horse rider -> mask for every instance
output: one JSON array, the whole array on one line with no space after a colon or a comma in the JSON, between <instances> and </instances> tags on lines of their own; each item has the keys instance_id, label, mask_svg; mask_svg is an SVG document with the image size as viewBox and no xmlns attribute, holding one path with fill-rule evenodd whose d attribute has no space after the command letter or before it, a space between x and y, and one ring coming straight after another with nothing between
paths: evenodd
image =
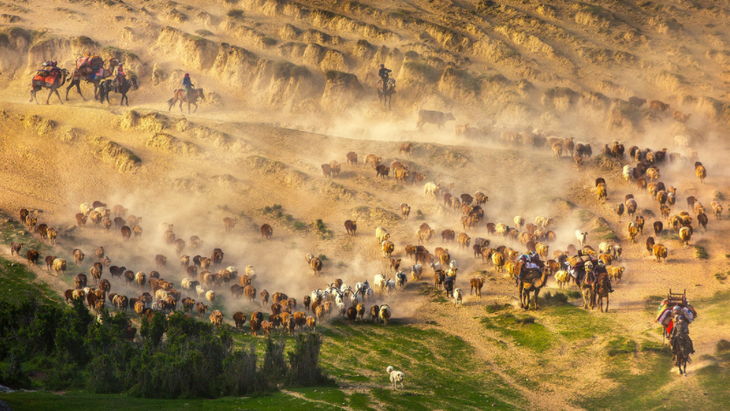
<instances>
[{"instance_id":1,"label":"horse rider","mask_svg":"<svg viewBox=\"0 0 730 411\"><path fill-rule=\"evenodd\" d=\"M389 79L389 75L392 71L392 70L385 68L384 64L381 64L379 70L378 75L383 83L383 90L385 91L387 87L387 84Z\"/></svg>"},{"instance_id":2,"label":"horse rider","mask_svg":"<svg viewBox=\"0 0 730 411\"><path fill-rule=\"evenodd\" d=\"M679 306L675 306L673 310L674 318L674 325L671 332L669 340L673 350L676 350L676 346L680 337L683 336L687 336L686 340L688 341L690 350L689 349L690 354L694 354L693 344L689 336L689 330L688 326L689 322L687 320L684 316Z\"/></svg>"},{"instance_id":3,"label":"horse rider","mask_svg":"<svg viewBox=\"0 0 730 411\"><path fill-rule=\"evenodd\" d=\"M185 88L187 101L191 101L191 92L193 91L194 87L191 80L189 73L185 73L182 83L183 87Z\"/></svg>"},{"instance_id":4,"label":"horse rider","mask_svg":"<svg viewBox=\"0 0 730 411\"><path fill-rule=\"evenodd\" d=\"M520 272L517 273L516 284L517 287L522 280L524 274L528 271L532 269L539 269L539 266L537 264L540 260L539 256L534 252L528 252L530 253L520 255L519 261L523 262Z\"/></svg>"},{"instance_id":5,"label":"horse rider","mask_svg":"<svg viewBox=\"0 0 730 411\"><path fill-rule=\"evenodd\" d=\"M126 79L126 74L124 70L123 65L124 64L120 63L115 67L114 72L114 83L116 88L119 89L122 85L123 84L125 79Z\"/></svg>"},{"instance_id":6,"label":"horse rider","mask_svg":"<svg viewBox=\"0 0 730 411\"><path fill-rule=\"evenodd\" d=\"M607 270L602 260L598 260L597 265L593 271L593 277L594 281L593 285L594 291L597 295L598 291L599 285L597 280L601 274L607 274ZM607 276L608 282L609 293L613 293L614 291L612 287L610 276Z\"/></svg>"}]
</instances>

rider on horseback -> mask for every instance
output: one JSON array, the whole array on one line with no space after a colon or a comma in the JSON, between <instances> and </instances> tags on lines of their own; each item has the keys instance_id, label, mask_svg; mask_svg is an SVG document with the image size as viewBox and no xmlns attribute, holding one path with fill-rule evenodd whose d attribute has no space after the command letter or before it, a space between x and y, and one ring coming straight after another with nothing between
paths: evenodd
<instances>
[{"instance_id":1,"label":"rider on horseback","mask_svg":"<svg viewBox=\"0 0 730 411\"><path fill-rule=\"evenodd\" d=\"M598 293L599 283L597 281L601 274L607 274L607 270L602 260L598 260L597 265L593 271L593 277L594 281L593 285L595 293ZM611 293L615 291L613 289L611 283L610 276L607 276L609 292Z\"/></svg>"},{"instance_id":2,"label":"rider on horseback","mask_svg":"<svg viewBox=\"0 0 730 411\"><path fill-rule=\"evenodd\" d=\"M385 68L384 64L381 64L380 67L378 74L382 82L383 90L384 94L387 90L389 77L389 75L392 71L392 70Z\"/></svg>"},{"instance_id":3,"label":"rider on horseback","mask_svg":"<svg viewBox=\"0 0 730 411\"><path fill-rule=\"evenodd\" d=\"M191 101L191 93L193 90L193 86L189 73L185 73L182 83L183 87L185 88L187 101Z\"/></svg>"},{"instance_id":4,"label":"rider on horseback","mask_svg":"<svg viewBox=\"0 0 730 411\"><path fill-rule=\"evenodd\" d=\"M688 335L689 331L688 325L689 323L678 306L675 306L673 310L673 314L676 314L674 318L674 325L671 332L670 337L670 344L673 350L677 350L676 349L677 344L682 336L686 336L685 340L689 343L689 353L694 354L693 344L691 340Z\"/></svg>"},{"instance_id":5,"label":"rider on horseback","mask_svg":"<svg viewBox=\"0 0 730 411\"><path fill-rule=\"evenodd\" d=\"M115 89L118 91L123 84L126 78L126 74L124 70L122 62L115 67L114 72L114 81Z\"/></svg>"}]
</instances>

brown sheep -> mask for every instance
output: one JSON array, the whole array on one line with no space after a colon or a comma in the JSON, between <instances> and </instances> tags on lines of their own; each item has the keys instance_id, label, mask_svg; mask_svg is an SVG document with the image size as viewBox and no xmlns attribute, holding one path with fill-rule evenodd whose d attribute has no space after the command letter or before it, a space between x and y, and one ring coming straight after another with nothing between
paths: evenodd
<instances>
[{"instance_id":1,"label":"brown sheep","mask_svg":"<svg viewBox=\"0 0 730 411\"><path fill-rule=\"evenodd\" d=\"M197 313L199 318L208 310L208 306L202 303L203 302L199 302L195 305L196 311Z\"/></svg>"},{"instance_id":2,"label":"brown sheep","mask_svg":"<svg viewBox=\"0 0 730 411\"><path fill-rule=\"evenodd\" d=\"M334 161L331 161L329 165L330 165L331 172L333 176L339 176L339 174L341 170L341 166L338 162L333 160Z\"/></svg>"},{"instance_id":3,"label":"brown sheep","mask_svg":"<svg viewBox=\"0 0 730 411\"><path fill-rule=\"evenodd\" d=\"M317 331L316 330L316 320L314 317L310 316L306 317L306 323L309 329L313 332Z\"/></svg>"},{"instance_id":4,"label":"brown sheep","mask_svg":"<svg viewBox=\"0 0 730 411\"><path fill-rule=\"evenodd\" d=\"M331 177L332 173L332 172L331 168L329 164L322 164L321 167L324 177L328 178Z\"/></svg>"},{"instance_id":5,"label":"brown sheep","mask_svg":"<svg viewBox=\"0 0 730 411\"><path fill-rule=\"evenodd\" d=\"M373 323L377 322L377 321L379 317L380 307L377 305L372 305L370 311L371 316L371 320Z\"/></svg>"},{"instance_id":6,"label":"brown sheep","mask_svg":"<svg viewBox=\"0 0 730 411\"><path fill-rule=\"evenodd\" d=\"M412 150L412 143L410 142L405 142L407 143L402 143L399 148L399 153L402 154L410 155Z\"/></svg>"},{"instance_id":7,"label":"brown sheep","mask_svg":"<svg viewBox=\"0 0 730 411\"><path fill-rule=\"evenodd\" d=\"M270 241L273 233L273 228L268 224L263 224L261 227L261 234L262 238L264 238Z\"/></svg>"},{"instance_id":8,"label":"brown sheep","mask_svg":"<svg viewBox=\"0 0 730 411\"><path fill-rule=\"evenodd\" d=\"M243 290L244 296L251 302L255 301L256 295L256 289L251 285L247 285Z\"/></svg>"},{"instance_id":9,"label":"brown sheep","mask_svg":"<svg viewBox=\"0 0 730 411\"><path fill-rule=\"evenodd\" d=\"M627 213L628 215L633 217L637 209L637 202L632 197L625 202Z\"/></svg>"},{"instance_id":10,"label":"brown sheep","mask_svg":"<svg viewBox=\"0 0 730 411\"><path fill-rule=\"evenodd\" d=\"M723 209L723 208L721 204L717 201L712 201L711 203L711 207L713 211L713 213L716 217L718 220L723 218L721 217Z\"/></svg>"},{"instance_id":11,"label":"brown sheep","mask_svg":"<svg viewBox=\"0 0 730 411\"><path fill-rule=\"evenodd\" d=\"M105 256L105 251L104 247L100 246L99 246L95 252L96 260L99 261Z\"/></svg>"},{"instance_id":12,"label":"brown sheep","mask_svg":"<svg viewBox=\"0 0 730 411\"><path fill-rule=\"evenodd\" d=\"M303 299L303 303L305 310L305 311L309 311L310 306L311 302L311 298L309 295L305 295Z\"/></svg>"},{"instance_id":13,"label":"brown sheep","mask_svg":"<svg viewBox=\"0 0 730 411\"><path fill-rule=\"evenodd\" d=\"M350 323L354 323L357 317L357 310L356 308L351 306L351 307L348 308L346 312L347 318L349 319Z\"/></svg>"},{"instance_id":14,"label":"brown sheep","mask_svg":"<svg viewBox=\"0 0 730 411\"><path fill-rule=\"evenodd\" d=\"M244 325L246 321L246 315L239 311L233 314L233 319L235 323L235 327L240 330L242 330Z\"/></svg>"},{"instance_id":15,"label":"brown sheep","mask_svg":"<svg viewBox=\"0 0 730 411\"><path fill-rule=\"evenodd\" d=\"M19 256L19 253L22 248L24 244L22 243L11 242L11 257L14 253L15 254Z\"/></svg>"},{"instance_id":16,"label":"brown sheep","mask_svg":"<svg viewBox=\"0 0 730 411\"><path fill-rule=\"evenodd\" d=\"M210 260L214 266L217 266L221 264L224 256L224 254L220 248L216 248L212 251Z\"/></svg>"},{"instance_id":17,"label":"brown sheep","mask_svg":"<svg viewBox=\"0 0 730 411\"><path fill-rule=\"evenodd\" d=\"M471 296L474 291L478 297L481 298L481 289L483 288L484 282L481 278L479 278L475 277L470 280L470 294Z\"/></svg>"},{"instance_id":18,"label":"brown sheep","mask_svg":"<svg viewBox=\"0 0 730 411\"><path fill-rule=\"evenodd\" d=\"M209 317L209 318L211 322L217 329L222 323L224 316L222 312L218 310L214 310L210 316Z\"/></svg>"},{"instance_id":19,"label":"brown sheep","mask_svg":"<svg viewBox=\"0 0 730 411\"><path fill-rule=\"evenodd\" d=\"M306 323L306 317L305 313L300 311L297 311L292 314L292 318L293 318L297 327L301 330Z\"/></svg>"},{"instance_id":20,"label":"brown sheep","mask_svg":"<svg viewBox=\"0 0 730 411\"><path fill-rule=\"evenodd\" d=\"M653 100L649 103L649 107L651 110L663 112L670 108L670 105L662 102L658 100Z\"/></svg>"},{"instance_id":21,"label":"brown sheep","mask_svg":"<svg viewBox=\"0 0 730 411\"><path fill-rule=\"evenodd\" d=\"M48 273L49 271L50 273L53 265L53 262L56 258L56 256L46 256L45 259L46 264Z\"/></svg>"},{"instance_id":22,"label":"brown sheep","mask_svg":"<svg viewBox=\"0 0 730 411\"><path fill-rule=\"evenodd\" d=\"M630 222L628 225L628 233L630 240L631 238L632 243L636 243L635 239L637 235L638 237L639 231L639 230L635 222Z\"/></svg>"},{"instance_id":23,"label":"brown sheep","mask_svg":"<svg viewBox=\"0 0 730 411\"><path fill-rule=\"evenodd\" d=\"M667 257L667 248L663 245L659 243L660 244L655 244L653 247L653 254L656 258L656 262L660 262L662 258L663 258L666 263Z\"/></svg>"},{"instance_id":24,"label":"brown sheep","mask_svg":"<svg viewBox=\"0 0 730 411\"><path fill-rule=\"evenodd\" d=\"M223 217L224 228L225 232L228 232L233 231L237 222L237 218L235 218L225 217L224 219Z\"/></svg>"},{"instance_id":25,"label":"brown sheep","mask_svg":"<svg viewBox=\"0 0 730 411\"><path fill-rule=\"evenodd\" d=\"M607 198L607 189L605 184L601 183L596 187L596 191L598 200L604 199Z\"/></svg>"},{"instance_id":26,"label":"brown sheep","mask_svg":"<svg viewBox=\"0 0 730 411\"><path fill-rule=\"evenodd\" d=\"M552 145L553 156L558 159L562 156L562 152L563 148L562 144L558 142L557 142Z\"/></svg>"},{"instance_id":27,"label":"brown sheep","mask_svg":"<svg viewBox=\"0 0 730 411\"><path fill-rule=\"evenodd\" d=\"M454 231L452 230L443 230L441 234L442 238L442 241L446 242L447 241L454 241L456 235Z\"/></svg>"},{"instance_id":28,"label":"brown sheep","mask_svg":"<svg viewBox=\"0 0 730 411\"><path fill-rule=\"evenodd\" d=\"M368 154L365 159L365 164L370 164L373 168L374 170L380 164L382 160L381 157L377 156L373 154Z\"/></svg>"},{"instance_id":29,"label":"brown sheep","mask_svg":"<svg viewBox=\"0 0 730 411\"><path fill-rule=\"evenodd\" d=\"M164 255L158 254L155 257L155 261L158 269L166 266L166 258Z\"/></svg>"},{"instance_id":30,"label":"brown sheep","mask_svg":"<svg viewBox=\"0 0 730 411\"><path fill-rule=\"evenodd\" d=\"M243 295L243 289L240 285L236 284L232 285L229 289L230 290L231 294L234 298L240 299Z\"/></svg>"},{"instance_id":31,"label":"brown sheep","mask_svg":"<svg viewBox=\"0 0 730 411\"><path fill-rule=\"evenodd\" d=\"M708 222L708 218L706 214L704 212L700 212L697 216L697 221L700 226L702 226L704 231L707 232L707 228L706 227Z\"/></svg>"},{"instance_id":32,"label":"brown sheep","mask_svg":"<svg viewBox=\"0 0 730 411\"><path fill-rule=\"evenodd\" d=\"M695 173L696 171L696 176L700 179L701 183L704 183L704 181L707 175L705 167L701 164L696 165Z\"/></svg>"},{"instance_id":33,"label":"brown sheep","mask_svg":"<svg viewBox=\"0 0 730 411\"><path fill-rule=\"evenodd\" d=\"M261 300L261 305L265 307L266 306L268 305L269 299L269 295L268 291L264 289L260 294Z\"/></svg>"},{"instance_id":34,"label":"brown sheep","mask_svg":"<svg viewBox=\"0 0 730 411\"><path fill-rule=\"evenodd\" d=\"M289 297L287 295L280 292L275 292L272 296L272 301L273 303L278 304L283 301L287 301Z\"/></svg>"},{"instance_id":35,"label":"brown sheep","mask_svg":"<svg viewBox=\"0 0 730 411\"><path fill-rule=\"evenodd\" d=\"M376 177L379 177L388 178L390 170L390 169L391 168L384 165L380 164L376 166Z\"/></svg>"},{"instance_id":36,"label":"brown sheep","mask_svg":"<svg viewBox=\"0 0 730 411\"><path fill-rule=\"evenodd\" d=\"M357 168L358 164L358 157L356 153L354 152L348 152L346 156L347 160L347 164L352 164L356 166Z\"/></svg>"},{"instance_id":37,"label":"brown sheep","mask_svg":"<svg viewBox=\"0 0 730 411\"><path fill-rule=\"evenodd\" d=\"M657 237L660 236L663 230L663 224L661 221L657 221L653 223L653 226L655 234Z\"/></svg>"},{"instance_id":38,"label":"brown sheep","mask_svg":"<svg viewBox=\"0 0 730 411\"><path fill-rule=\"evenodd\" d=\"M344 224L348 235L356 236L357 226L357 222L352 220L346 220Z\"/></svg>"},{"instance_id":39,"label":"brown sheep","mask_svg":"<svg viewBox=\"0 0 730 411\"><path fill-rule=\"evenodd\" d=\"M635 222L640 234L643 235L643 226L644 228L645 221L644 217L640 215L636 215L638 216L635 216Z\"/></svg>"},{"instance_id":40,"label":"brown sheep","mask_svg":"<svg viewBox=\"0 0 730 411\"><path fill-rule=\"evenodd\" d=\"M82 289L86 287L87 285L87 276L82 273L78 273L74 280L74 285L76 289Z\"/></svg>"},{"instance_id":41,"label":"brown sheep","mask_svg":"<svg viewBox=\"0 0 730 411\"><path fill-rule=\"evenodd\" d=\"M404 183L406 182L410 174L408 170L402 166L401 166L397 168L392 168L394 176L397 182Z\"/></svg>"},{"instance_id":42,"label":"brown sheep","mask_svg":"<svg viewBox=\"0 0 730 411\"><path fill-rule=\"evenodd\" d=\"M468 248L470 243L471 239L466 233L460 233L458 237L458 242L461 248Z\"/></svg>"},{"instance_id":43,"label":"brown sheep","mask_svg":"<svg viewBox=\"0 0 730 411\"><path fill-rule=\"evenodd\" d=\"M653 251L653 248L655 244L655 241L653 237L648 237L646 241L646 248L650 255L652 255Z\"/></svg>"},{"instance_id":44,"label":"brown sheep","mask_svg":"<svg viewBox=\"0 0 730 411\"><path fill-rule=\"evenodd\" d=\"M408 219L410 214L411 208L407 203L401 203L400 207L402 215L402 216L404 219Z\"/></svg>"}]
</instances>

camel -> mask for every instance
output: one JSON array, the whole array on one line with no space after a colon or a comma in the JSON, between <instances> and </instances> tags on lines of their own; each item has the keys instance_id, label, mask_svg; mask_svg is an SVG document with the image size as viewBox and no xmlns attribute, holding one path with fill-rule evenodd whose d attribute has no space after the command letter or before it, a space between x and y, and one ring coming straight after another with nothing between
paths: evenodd
<instances>
[{"instance_id":1,"label":"camel","mask_svg":"<svg viewBox=\"0 0 730 411\"><path fill-rule=\"evenodd\" d=\"M392 95L395 94L395 80L390 77L384 85L382 79L378 81L377 86L378 84L377 90L380 102L385 106L387 106L390 111L391 107ZM379 86L383 84L382 88Z\"/></svg>"},{"instance_id":2,"label":"camel","mask_svg":"<svg viewBox=\"0 0 730 411\"><path fill-rule=\"evenodd\" d=\"M608 311L609 303L609 275L606 273L601 273L597 279L598 289L593 299L597 299L597 304L600 306L601 312L606 312ZM603 306L603 301L604 297L606 300L606 307L604 311Z\"/></svg>"},{"instance_id":3,"label":"camel","mask_svg":"<svg viewBox=\"0 0 730 411\"><path fill-rule=\"evenodd\" d=\"M51 85L43 80L33 80L32 83L31 97L30 102L36 101L37 105L38 103L36 93L43 88L49 88L50 90L46 103L48 105L51 95L55 93L59 99L62 105L63 102L58 92L58 88L62 87L66 81L67 77L69 74L68 70L64 69L60 69L60 77L58 74Z\"/></svg>"},{"instance_id":4,"label":"camel","mask_svg":"<svg viewBox=\"0 0 730 411\"><path fill-rule=\"evenodd\" d=\"M111 76L115 67L118 63L117 59L114 58L109 61L109 69L103 68L100 76L97 72L93 79L91 78L92 72L92 66L87 65L74 69L72 75L72 79L66 91L66 101L69 100L68 96L70 89L75 86L79 94L85 102L86 100L81 91L80 86L81 80L92 83L94 86L94 99L100 98L99 95L99 87L103 79L104 80ZM103 59L101 63L103 67Z\"/></svg>"},{"instance_id":5,"label":"camel","mask_svg":"<svg viewBox=\"0 0 730 411\"><path fill-rule=\"evenodd\" d=\"M130 89L138 90L138 86L136 77L132 77L128 79L124 79L121 86L116 87L113 80L109 79L102 81L99 87L99 100L103 103L105 98L108 104L109 102L109 95L112 91L121 94L120 105L123 105L126 99L126 105L129 106L129 103L127 94Z\"/></svg>"},{"instance_id":6,"label":"camel","mask_svg":"<svg viewBox=\"0 0 730 411\"><path fill-rule=\"evenodd\" d=\"M182 89L177 89L174 94L173 98L168 100L169 107L168 111L171 111L171 108L179 101L180 110L183 112L183 103L188 103L188 113L190 113L190 106L191 104L195 106L194 114L197 110L197 98L204 99L204 94L202 88L192 90L190 94L192 98L189 102L187 99L187 93Z\"/></svg>"},{"instance_id":7,"label":"camel","mask_svg":"<svg viewBox=\"0 0 730 411\"><path fill-rule=\"evenodd\" d=\"M539 310L538 303L538 296L540 291L546 284L547 278L551 271L549 267L544 267L541 272L539 269L529 269L527 273L523 275L523 277L519 283L518 287L518 291L521 307L522 308L528 311L530 303L530 292L534 293L534 300L535 310ZM521 270L522 266L521 262L517 268Z\"/></svg>"}]
</instances>

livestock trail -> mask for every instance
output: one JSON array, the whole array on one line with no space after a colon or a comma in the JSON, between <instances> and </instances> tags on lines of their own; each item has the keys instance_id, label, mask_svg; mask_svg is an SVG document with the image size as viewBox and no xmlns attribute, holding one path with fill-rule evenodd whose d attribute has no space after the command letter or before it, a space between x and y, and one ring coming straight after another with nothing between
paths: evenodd
<instances>
[{"instance_id":1,"label":"livestock trail","mask_svg":"<svg viewBox=\"0 0 730 411\"><path fill-rule=\"evenodd\" d=\"M609 386L631 389L634 395L610 404L617 409L647 408L664 401L659 392L669 389L695 399L694 390L715 390L725 361L718 342L726 338L717 304L724 294L725 246L718 240L727 228L725 219L711 219L706 232L694 224L689 248L683 245L676 233L685 202L676 201L668 220L661 217L660 202L633 181L645 177L639 172L624 173L624 166L641 171L643 163L614 152L585 156L578 165L573 156L552 157L550 147L569 141L560 137L535 135L526 140L502 138L511 131L486 133L466 146L412 142L409 150L401 150L401 143L343 139L243 123L220 125L199 121L187 126L224 139L223 147L200 142L200 155L185 157L141 143L146 132L132 128L115 138L140 155L145 168L126 175L102 165L92 176L71 163L59 179L67 184L43 184L42 195L50 199L67 198L66 188L85 193L74 206L58 200L34 209L27 200L7 213L2 243L23 242L22 257L29 248L39 250L41 266L49 255L66 261L66 272L35 269L60 294L83 285L79 272L86 274L86 296L96 284L90 271L100 246L109 260L99 280L109 286L92 304L94 310L118 311L108 295L125 296L129 311L140 301L142 317L197 306L214 324L223 315L221 328L233 330L238 345L254 341L261 350L261 333L273 328L273 335L307 333L314 327L326 336L321 355L324 368L335 377L339 387L313 399L341 406L342 402L377 408L436 401L446 407L458 405L479 408L484 400L508 408L525 408L533 402L550 409L601 408L611 400ZM519 256L530 249L539 250L545 264L575 255L578 242L574 231L586 232L584 254L605 252L602 243L623 249L607 266L625 268L614 282L608 313L580 309L584 302L575 283L563 289L554 284L553 271L538 296L539 311L521 311L512 271ZM669 354L653 324L653 309L668 288L686 289L703 316L691 327L698 360L688 369L697 381L689 385L677 382L670 370ZM723 177L699 181L689 160L667 158L656 165L665 184L702 202L721 201ZM638 206L635 214L644 217L644 230L632 243L627 231L628 217L616 215L616 203L626 203L629 192ZM405 392L418 394L411 399L390 391L385 368L390 365L405 373ZM28 147L37 147L39 158L49 154L38 136L8 120ZM400 172L425 174L425 180L396 182L376 169L379 164ZM657 263L643 243L650 235L669 250L666 262ZM41 224L59 231L56 246L36 231ZM466 294L474 277L483 281L482 297ZM30 229L19 222L21 207L38 220ZM60 148L84 159L94 155L74 145ZM145 118L165 125L177 120L154 114ZM668 227L657 235L649 225L656 219ZM72 250L81 249L86 257L76 268ZM343 164L334 176L318 164ZM447 291L461 289L463 302L457 305ZM138 191L146 181L155 183L157 192ZM720 396L695 398L711 407ZM359 165L347 164L350 151L359 155ZM601 178L605 195L596 196L596 178ZM246 317L240 329L233 320L238 311ZM353 235L346 232L345 220L357 223ZM272 297L265 307L260 300L263 289ZM356 307L354 324L347 319L349 307ZM387 326L381 307L391 308ZM304 323L296 323L296 310L304 313ZM30 155L22 167L34 166L36 160ZM131 336L135 345L146 340L139 334ZM379 326L370 320L372 306L379 306L374 313ZM11 184L25 184L23 172ZM496 254L503 256L498 267L492 263ZM132 313L132 327L143 327ZM139 234L124 237L124 227ZM568 380L577 390L563 390ZM305 326L307 315L317 322ZM311 312L302 306L309 297ZM268 309L278 291L277 305ZM508 178L499 170L513 170ZM146 283L135 280L143 272ZM156 183L165 174L165 184Z\"/></svg>"}]
</instances>

